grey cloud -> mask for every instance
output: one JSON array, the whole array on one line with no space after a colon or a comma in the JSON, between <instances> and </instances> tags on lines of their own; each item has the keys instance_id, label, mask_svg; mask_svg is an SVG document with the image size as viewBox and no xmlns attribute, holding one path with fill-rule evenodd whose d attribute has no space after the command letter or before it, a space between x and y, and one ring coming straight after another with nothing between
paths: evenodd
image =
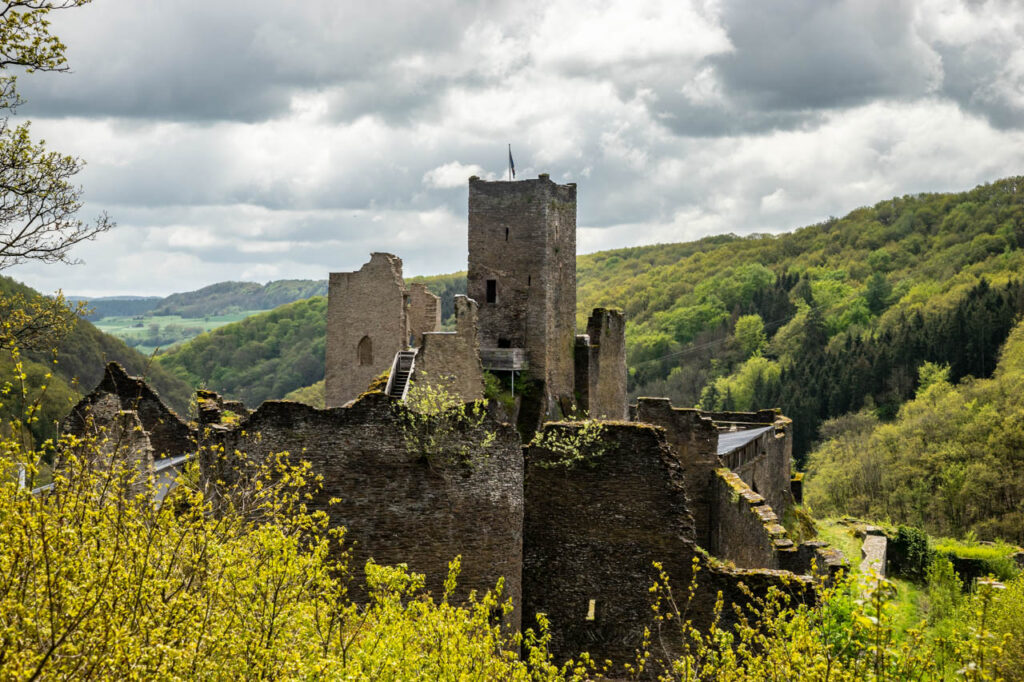
<instances>
[{"instance_id":1,"label":"grey cloud","mask_svg":"<svg viewBox=\"0 0 1024 682\"><path fill-rule=\"evenodd\" d=\"M433 3L409 3L393 0L368 4L314 0L298 4L261 0L106 0L102 3L54 14L54 31L66 42L74 78L37 73L23 80L22 89L31 106L25 112L34 116L77 115L138 117L179 120L229 119L247 121L263 120L287 112L292 95L307 90L352 85L357 94L368 82L387 92L389 66L401 56L438 53L457 43L462 30L478 13L457 0ZM408 107L410 98L434 96L432 92L411 93L395 106Z\"/></svg>"},{"instance_id":2,"label":"grey cloud","mask_svg":"<svg viewBox=\"0 0 1024 682\"><path fill-rule=\"evenodd\" d=\"M937 55L914 33L913 4L906 0L788 0L766 3L729 0L724 4L722 17L735 51L711 58L728 91L742 103L766 110L801 110L855 106L877 98L913 98L933 91L940 73Z\"/></svg>"}]
</instances>

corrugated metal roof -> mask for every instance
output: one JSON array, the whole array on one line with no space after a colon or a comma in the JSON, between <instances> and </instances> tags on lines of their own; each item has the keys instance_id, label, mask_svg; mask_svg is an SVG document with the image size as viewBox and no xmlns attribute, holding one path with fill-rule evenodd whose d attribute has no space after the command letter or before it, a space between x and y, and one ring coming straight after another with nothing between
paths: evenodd
<instances>
[{"instance_id":1,"label":"corrugated metal roof","mask_svg":"<svg viewBox=\"0 0 1024 682\"><path fill-rule=\"evenodd\" d=\"M746 445L768 431L774 429L774 426L767 426L758 428L729 432L723 432L719 433L717 447L717 455L724 455Z\"/></svg>"}]
</instances>

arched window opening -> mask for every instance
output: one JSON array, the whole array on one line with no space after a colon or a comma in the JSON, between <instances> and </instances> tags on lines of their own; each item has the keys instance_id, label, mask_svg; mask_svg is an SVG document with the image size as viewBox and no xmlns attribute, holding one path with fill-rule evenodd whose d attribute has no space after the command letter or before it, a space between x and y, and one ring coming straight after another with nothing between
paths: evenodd
<instances>
[{"instance_id":1,"label":"arched window opening","mask_svg":"<svg viewBox=\"0 0 1024 682\"><path fill-rule=\"evenodd\" d=\"M362 366L373 364L373 360L372 341L369 336L364 336L359 342L357 348L357 354L358 364Z\"/></svg>"}]
</instances>

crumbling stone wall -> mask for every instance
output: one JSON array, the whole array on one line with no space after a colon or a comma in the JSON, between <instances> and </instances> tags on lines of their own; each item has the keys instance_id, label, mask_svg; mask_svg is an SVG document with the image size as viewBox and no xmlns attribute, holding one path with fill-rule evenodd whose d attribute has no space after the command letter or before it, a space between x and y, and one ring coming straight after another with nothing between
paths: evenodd
<instances>
[{"instance_id":1,"label":"crumbling stone wall","mask_svg":"<svg viewBox=\"0 0 1024 682\"><path fill-rule=\"evenodd\" d=\"M543 383L544 412L550 416L560 414L563 406L572 403L574 388L574 356L576 289L575 264L576 184L558 185L543 173L538 179L513 182L490 182L474 177L469 181L468 265L467 294L480 304L480 348L526 348L531 377Z\"/></svg>"},{"instance_id":2,"label":"crumbling stone wall","mask_svg":"<svg viewBox=\"0 0 1024 682\"><path fill-rule=\"evenodd\" d=\"M625 320L621 310L595 308L588 321L587 330L589 341L587 384L585 388L577 384L577 391L586 390L588 394L587 403L590 418L617 420L628 420L625 327Z\"/></svg>"},{"instance_id":3,"label":"crumbling stone wall","mask_svg":"<svg viewBox=\"0 0 1024 682\"><path fill-rule=\"evenodd\" d=\"M712 526L712 506L716 499L714 484L715 470L722 465L716 455L718 430L712 421L696 409L673 408L668 398L640 398L637 403L635 421L656 425L665 429L667 439L684 472L684 479L695 526L694 540L702 547L710 550Z\"/></svg>"},{"instance_id":4,"label":"crumbling stone wall","mask_svg":"<svg viewBox=\"0 0 1024 682\"><path fill-rule=\"evenodd\" d=\"M483 399L483 371L480 358L477 331L478 303L462 295L455 297L454 303L457 331L453 332L430 332L423 334L423 343L417 355L415 370L416 374L415 381L444 386L448 392L460 396L464 402Z\"/></svg>"},{"instance_id":5,"label":"crumbling stone wall","mask_svg":"<svg viewBox=\"0 0 1024 682\"><path fill-rule=\"evenodd\" d=\"M327 512L332 525L347 527L346 543L351 551L352 588L362 595L365 562L371 558L382 564L407 563L411 570L426 574L427 590L441 594L449 561L461 554L460 594L494 588L500 576L505 578L506 592L516 604L516 626L521 605L523 494L523 462L518 437L513 427L488 417L480 428L454 432L451 442L453 452L466 445L475 454L469 464L453 454L453 462L442 456L424 457L406 439L404 405L378 392L368 392L350 407L321 410L293 402L266 402L234 429L213 431L228 454L238 450L259 461L273 453L284 451L312 463L312 470L323 477L322 490L314 495L310 508ZM232 462L205 450L200 459L205 478L233 481ZM494 443L482 452L479 445L487 433L495 434ZM337 505L329 505L330 498L341 498Z\"/></svg>"},{"instance_id":6,"label":"crumbling stone wall","mask_svg":"<svg viewBox=\"0 0 1024 682\"><path fill-rule=\"evenodd\" d=\"M709 550L715 557L732 562L740 568L779 568L783 565L792 566L793 561L779 559L779 553L794 553L796 549L772 508L765 503L765 498L752 490L739 476L724 467L715 471L714 485L715 503L712 513L713 523Z\"/></svg>"},{"instance_id":7,"label":"crumbling stone wall","mask_svg":"<svg viewBox=\"0 0 1024 682\"><path fill-rule=\"evenodd\" d=\"M409 285L408 290L409 301L407 313L409 323L410 345L419 348L422 344L422 337L424 333L435 332L441 329L441 305L440 298L428 290L425 284L417 282Z\"/></svg>"},{"instance_id":8,"label":"crumbling stone wall","mask_svg":"<svg viewBox=\"0 0 1024 682\"><path fill-rule=\"evenodd\" d=\"M406 292L402 275L402 260L392 254L373 253L369 262L356 272L331 273L329 277L325 379L325 404L329 407L342 406L365 391L372 379L390 368L396 353L408 346L409 326L406 313Z\"/></svg>"},{"instance_id":9,"label":"crumbling stone wall","mask_svg":"<svg viewBox=\"0 0 1024 682\"><path fill-rule=\"evenodd\" d=\"M778 514L783 514L793 501L790 487L792 474L791 457L792 449L791 420L777 414L775 420L771 424L775 427L744 446L722 456L722 463L733 471L756 492L764 497Z\"/></svg>"},{"instance_id":10,"label":"crumbling stone wall","mask_svg":"<svg viewBox=\"0 0 1024 682\"><path fill-rule=\"evenodd\" d=\"M60 424L61 433L87 434L90 415L97 426L112 425L120 411L135 412L152 448L152 457L158 458L176 456L194 450L194 435L188 426L162 402L158 395L142 378L129 376L120 364L112 362L106 366L103 378L93 391L81 399Z\"/></svg>"}]
</instances>

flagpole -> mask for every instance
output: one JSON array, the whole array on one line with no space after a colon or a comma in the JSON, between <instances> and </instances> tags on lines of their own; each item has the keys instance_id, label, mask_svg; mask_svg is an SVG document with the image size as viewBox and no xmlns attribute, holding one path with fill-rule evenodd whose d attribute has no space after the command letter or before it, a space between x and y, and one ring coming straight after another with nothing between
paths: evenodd
<instances>
[{"instance_id":1,"label":"flagpole","mask_svg":"<svg viewBox=\"0 0 1024 682\"><path fill-rule=\"evenodd\" d=\"M512 181L512 173L511 158L512 160L511 151L511 147L509 142L508 147L508 151L510 163L509 162L508 175L509 181Z\"/></svg>"}]
</instances>

